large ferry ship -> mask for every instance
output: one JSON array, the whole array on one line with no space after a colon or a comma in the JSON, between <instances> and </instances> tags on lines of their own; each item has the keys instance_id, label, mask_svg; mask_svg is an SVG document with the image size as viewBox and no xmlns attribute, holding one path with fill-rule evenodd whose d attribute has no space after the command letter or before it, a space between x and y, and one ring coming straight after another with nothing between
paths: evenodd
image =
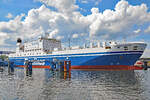
<instances>
[{"instance_id":1,"label":"large ferry ship","mask_svg":"<svg viewBox=\"0 0 150 100\"><path fill-rule=\"evenodd\" d=\"M17 40L17 44L16 53L10 54L8 59L12 61L16 64L15 65L20 67L24 67L25 61L26 60L34 60L33 65L33 67L44 68L50 68L52 63L52 62L57 61L68 59L71 61L71 68L74 69L125 69L132 68L135 62L140 58L144 51L147 45L143 42L123 42L119 43L115 42L101 42L103 43L98 42L94 44L95 43L90 43L89 46L84 45L83 47L78 46L74 47L64 48L61 45L61 41L55 39L49 38L46 36L42 36L35 40L22 42L21 38Z\"/></svg>"}]
</instances>

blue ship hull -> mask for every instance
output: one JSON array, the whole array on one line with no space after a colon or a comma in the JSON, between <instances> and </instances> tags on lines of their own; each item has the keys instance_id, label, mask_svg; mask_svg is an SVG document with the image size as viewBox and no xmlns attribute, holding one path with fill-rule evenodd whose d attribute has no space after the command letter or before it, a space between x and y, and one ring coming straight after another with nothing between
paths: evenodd
<instances>
[{"instance_id":1,"label":"blue ship hull","mask_svg":"<svg viewBox=\"0 0 150 100\"><path fill-rule=\"evenodd\" d=\"M121 67L129 66L133 66L136 61L140 58L143 52L144 51L123 51L119 52L105 52L93 53L75 54L70 54L56 55L52 55L36 56L18 57L11 57L8 59L12 61L18 66L24 66L25 59L27 58L29 60L35 60L40 62L33 63L33 65L38 66L44 67L45 66L51 66L54 59L58 61L62 61L68 58L71 62L71 67L74 69L91 69L105 68L105 65L108 69L109 68L116 66L116 67L119 66L118 68Z\"/></svg>"}]
</instances>

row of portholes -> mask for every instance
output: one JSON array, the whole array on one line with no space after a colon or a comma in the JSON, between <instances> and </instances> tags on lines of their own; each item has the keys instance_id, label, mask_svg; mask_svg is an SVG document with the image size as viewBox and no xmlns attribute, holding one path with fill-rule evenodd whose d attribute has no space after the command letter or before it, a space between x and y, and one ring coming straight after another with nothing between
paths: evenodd
<instances>
[{"instance_id":1,"label":"row of portholes","mask_svg":"<svg viewBox=\"0 0 150 100\"><path fill-rule=\"evenodd\" d=\"M29 50L25 50L25 52L37 51L43 50L41 49L31 49Z\"/></svg>"},{"instance_id":2,"label":"row of portholes","mask_svg":"<svg viewBox=\"0 0 150 100\"><path fill-rule=\"evenodd\" d=\"M24 54L24 55L25 56L29 56L36 55L41 55L43 53L35 53L37 54L33 53L35 54L27 53L29 54ZM16 56L24 56L21 54L19 55Z\"/></svg>"},{"instance_id":3,"label":"row of portholes","mask_svg":"<svg viewBox=\"0 0 150 100\"><path fill-rule=\"evenodd\" d=\"M28 53L27 55L35 55L35 53L31 54L32 53ZM36 53L36 55L40 55L42 53ZM25 54L25 55L26 55L26 54Z\"/></svg>"}]
</instances>

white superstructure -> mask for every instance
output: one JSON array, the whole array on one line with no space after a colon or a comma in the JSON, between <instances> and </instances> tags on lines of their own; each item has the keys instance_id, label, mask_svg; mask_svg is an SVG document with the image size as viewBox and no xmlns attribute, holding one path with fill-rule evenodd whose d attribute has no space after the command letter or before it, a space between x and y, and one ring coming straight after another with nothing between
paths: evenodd
<instances>
[{"instance_id":1,"label":"white superstructure","mask_svg":"<svg viewBox=\"0 0 150 100\"><path fill-rule=\"evenodd\" d=\"M136 42L124 43L126 42L121 43L117 43L112 41L110 42L98 42L94 44L95 43L90 43L88 47L86 44L83 44L83 47L78 46L72 47L68 48L70 49L62 48L61 45L61 41L58 40L45 37L40 37L36 40L26 41L23 43L22 43L21 39L17 40L17 44L16 53L8 55L10 56L8 57L19 57L32 56L49 55L54 55L69 54L73 54L88 53L105 52L109 52L126 51L144 51L146 44L142 42Z\"/></svg>"},{"instance_id":2,"label":"white superstructure","mask_svg":"<svg viewBox=\"0 0 150 100\"><path fill-rule=\"evenodd\" d=\"M43 37L39 37L38 40L25 41L23 45L21 40L17 41L17 44L16 53L12 54L9 55L13 57L17 56L15 57L24 56L29 56L42 55L50 53L52 53L52 51L61 50L61 42L59 40Z\"/></svg>"}]
</instances>

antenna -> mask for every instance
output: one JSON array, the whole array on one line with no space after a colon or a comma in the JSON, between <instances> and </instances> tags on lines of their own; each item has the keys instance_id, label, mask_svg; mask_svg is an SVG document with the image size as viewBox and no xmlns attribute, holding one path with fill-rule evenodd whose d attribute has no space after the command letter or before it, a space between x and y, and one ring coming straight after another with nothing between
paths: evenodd
<instances>
[{"instance_id":1,"label":"antenna","mask_svg":"<svg viewBox=\"0 0 150 100\"><path fill-rule=\"evenodd\" d=\"M123 41L125 44L126 40L126 37L123 37Z\"/></svg>"},{"instance_id":2,"label":"antenna","mask_svg":"<svg viewBox=\"0 0 150 100\"><path fill-rule=\"evenodd\" d=\"M68 39L69 45L69 50L70 48L70 43L71 41L69 37Z\"/></svg>"}]
</instances>

